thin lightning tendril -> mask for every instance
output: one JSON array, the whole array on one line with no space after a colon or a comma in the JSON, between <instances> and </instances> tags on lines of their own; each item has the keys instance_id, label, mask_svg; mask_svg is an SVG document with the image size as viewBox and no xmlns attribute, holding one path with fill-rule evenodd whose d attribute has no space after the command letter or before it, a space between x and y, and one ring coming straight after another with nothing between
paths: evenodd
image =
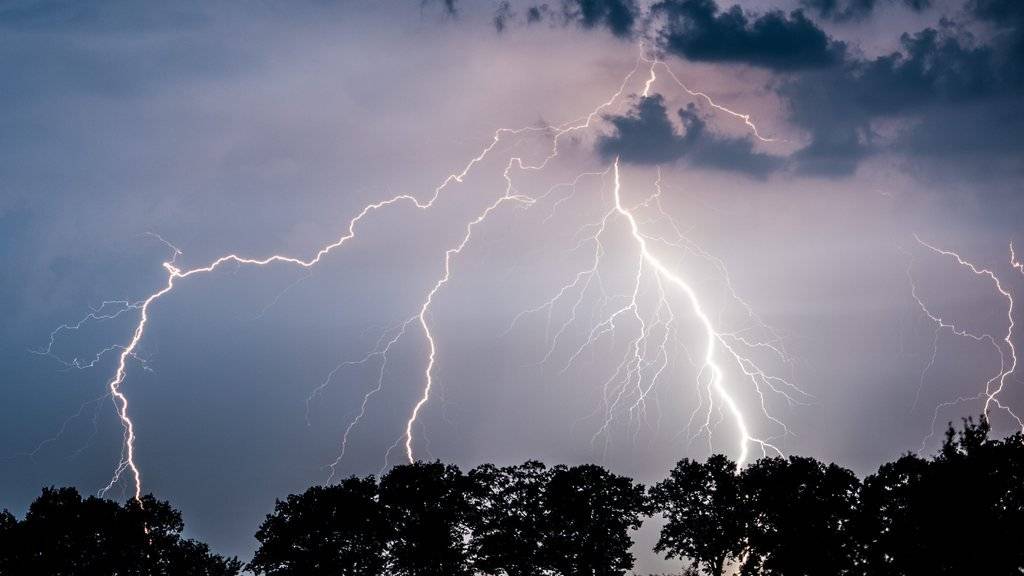
<instances>
[{"instance_id":1,"label":"thin lightning tendril","mask_svg":"<svg viewBox=\"0 0 1024 576\"><path fill-rule=\"evenodd\" d=\"M932 346L932 354L922 373L921 379L923 384L925 373L934 363L937 352L938 333L946 329L956 336L968 338L978 342L985 342L992 346L998 354L1000 362L999 371L986 381L983 391L974 396L961 396L955 399L938 404L934 412L930 432L922 441L921 450L923 451L935 433L936 422L942 409L972 401L984 400L983 416L989 419L993 406L1007 413L1024 432L1024 421L1011 408L1000 401L999 396L1005 388L1007 381L1016 370L1018 362L1016 347L1013 339L1015 326L1014 315L1014 298L1002 281L991 269L978 266L962 257L959 253L937 247L923 240L915 234L914 237L918 244L938 255L947 257L977 276L988 278L999 295L1007 301L1006 315L1007 321L1007 330L1005 336L998 338L986 333L980 334L961 328L930 310L918 293L916 284L908 266L907 274L910 284L912 296L925 316L935 324L936 330ZM1024 268L1017 259L1012 242L1010 245L1010 266L1024 273Z\"/></svg>"},{"instance_id":2,"label":"thin lightning tendril","mask_svg":"<svg viewBox=\"0 0 1024 576\"><path fill-rule=\"evenodd\" d=\"M663 67L673 81L691 97L699 98L706 102L709 106L743 121L757 139L763 142L769 143L779 141L778 138L763 137L749 114L740 113L717 103L708 95L704 92L691 90L674 72L668 64L656 57L649 59L643 56L643 61L650 64L651 75L644 88L642 95L647 98L652 84L656 81L655 67L659 65Z\"/></svg>"}]
</instances>

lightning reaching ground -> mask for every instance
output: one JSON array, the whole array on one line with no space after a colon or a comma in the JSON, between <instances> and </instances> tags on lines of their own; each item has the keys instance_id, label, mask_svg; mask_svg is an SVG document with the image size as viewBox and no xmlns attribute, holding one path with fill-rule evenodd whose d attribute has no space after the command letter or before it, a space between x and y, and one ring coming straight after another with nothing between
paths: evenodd
<instances>
[{"instance_id":1,"label":"lightning reaching ground","mask_svg":"<svg viewBox=\"0 0 1024 576\"><path fill-rule=\"evenodd\" d=\"M941 403L935 408L930 432L922 442L922 451L934 435L939 414L942 409L973 401L983 401L983 413L986 418L990 417L994 407L1006 413L1024 432L1024 422L1011 407L1000 401L999 396L1005 389L1009 380L1017 369L1018 360L1014 337L1015 322L1014 317L1014 299L1012 293L992 269L979 266L966 259L957 252L940 248L923 240L915 234L914 238L920 246L936 254L950 259L976 276L988 279L998 295L1006 301L1006 313L1007 327L1005 335L1000 338L987 333L976 333L964 328L932 311L920 296L909 267L907 273L913 298L922 312L936 327L930 356L921 376L921 386L926 374L934 363L937 355L938 335L945 330L956 336L987 344L995 351L999 359L999 370L985 382L983 390L975 395L958 397ZM1009 246L1009 264L1013 268L1021 271L1021 264L1017 259L1012 242Z\"/></svg>"},{"instance_id":2,"label":"lightning reaching ground","mask_svg":"<svg viewBox=\"0 0 1024 576\"><path fill-rule=\"evenodd\" d=\"M581 229L575 250L590 245L593 251L589 266L576 272L551 300L513 318L510 330L527 315L546 310L550 326L554 306L563 299L575 298L569 315L549 339L550 348L540 363L551 361L561 340L577 320L585 295L597 289L602 307L620 299L623 303L590 328L588 338L568 357L563 372L580 360L580 355L604 336L625 329L629 318L639 327L630 340L626 357L602 387L605 420L593 437L606 436L617 412L624 409L637 425L648 416L648 403L657 386L668 378L670 364L682 352L695 368L699 405L691 419L703 413L703 430L709 439L718 422L727 417L735 427L737 459L741 465L749 460L751 444L764 454L781 452L774 439L792 432L769 410L766 393L777 394L790 405L804 405L812 398L789 381L760 367L751 354L765 351L785 365L789 360L782 338L758 317L737 294L723 262L694 244L662 205L660 169L653 194L634 206L626 203L619 160L602 170L581 173L574 181L534 196L519 192L514 175L542 171L559 155L560 142L567 136L601 126L603 115L624 101L636 75L646 66L647 76L638 94L647 98L657 82L660 68L689 96L743 123L758 140L767 143L776 141L761 134L749 115L721 106L705 93L689 89L662 59L646 56L641 46L641 55L612 96L582 117L560 125L496 129L489 143L458 171L448 175L426 199L403 193L365 206L349 219L342 235L305 257L277 254L256 259L231 253L194 268L178 264L183 252L159 236L153 235L171 251L171 258L162 265L167 278L159 289L141 300L105 301L78 321L61 325L51 332L48 344L36 353L54 358L65 367L79 369L94 367L105 354L117 353L116 369L106 385L123 432L121 455L108 484L99 491L103 495L127 476L135 499L141 497L143 485L136 444L138 425L132 417L125 386L131 360L142 361L138 353L157 304L187 279L213 273L227 265L262 267L281 265L310 269L355 239L361 226L373 213L402 205L422 212L431 209L445 190L464 181L471 171L504 146L525 137L545 138L547 152L533 163L524 155L510 155L503 170L503 192L462 225L460 241L444 251L440 273L416 312L381 335L373 349L361 359L339 363L307 399L307 422L310 404L344 368L376 362L376 384L366 392L356 415L345 427L337 457L329 466L332 479L348 448L351 433L366 416L368 404L383 389L389 356L395 345L417 324L427 347L421 392L396 443L410 462L416 459L414 430L435 389L441 345L430 323L437 296L451 280L460 256L473 239L475 231L506 205L529 209L544 202L549 208L544 224L555 218L561 204L575 196L582 178L612 179L611 203L603 206L603 218ZM720 330L694 284L661 252L680 251L712 265L730 302L742 309L750 324L737 330ZM90 323L115 319L130 313L138 316L127 343L111 345L86 359L58 357L54 352L57 339ZM635 255L632 288L628 294L608 294L600 272L607 263L606 245L621 226ZM767 438L755 434L750 416L744 410L738 389L745 382L763 417L779 430ZM693 316L701 334L699 360L693 359L679 332L685 316ZM1011 367L988 396L988 403L998 404L997 396ZM559 188L569 188L571 192L548 203ZM645 298L652 288L655 295L650 305ZM667 234L646 228L662 228Z\"/></svg>"},{"instance_id":3,"label":"lightning reaching ground","mask_svg":"<svg viewBox=\"0 0 1024 576\"><path fill-rule=\"evenodd\" d=\"M618 159L614 165L614 190L615 210L628 221L631 234L636 242L644 263L652 267L659 277L673 285L684 293L691 304L694 314L699 320L706 335L705 353L703 359L702 372L707 369L710 386L725 404L736 425L741 437L740 449L737 462L740 467L747 461L749 453L748 443L755 442L764 450L770 449L780 454L780 450L769 442L752 436L743 414L736 402L723 383L724 372L718 362L717 346L721 341L721 336L714 327L698 296L690 285L670 269L650 251L646 240L633 213L622 205L621 184ZM732 351L727 345L723 344L732 354L732 359L742 365L744 360Z\"/></svg>"}]
</instances>

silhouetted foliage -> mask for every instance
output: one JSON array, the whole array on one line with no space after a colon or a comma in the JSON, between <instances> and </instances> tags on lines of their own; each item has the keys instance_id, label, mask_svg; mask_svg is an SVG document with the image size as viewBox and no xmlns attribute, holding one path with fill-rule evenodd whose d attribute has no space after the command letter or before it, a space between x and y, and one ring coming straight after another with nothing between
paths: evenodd
<instances>
[{"instance_id":1,"label":"silhouetted foliage","mask_svg":"<svg viewBox=\"0 0 1024 576\"><path fill-rule=\"evenodd\" d=\"M746 548L746 539L749 515L748 509L743 501L736 464L723 455L714 455L704 463L684 459L677 464L668 478L652 488L651 494L654 505L667 517L654 551L667 553L667 558L689 558L704 567L708 573L718 576L722 574L726 562L740 558Z\"/></svg>"},{"instance_id":2,"label":"silhouetted foliage","mask_svg":"<svg viewBox=\"0 0 1024 576\"><path fill-rule=\"evenodd\" d=\"M239 574L242 564L237 559L227 559L211 553L205 544L181 538L183 523L179 512L150 496L121 505L113 501L92 497L83 499L74 488L47 488L31 505L24 519L20 521L5 513L0 519L0 576L78 576L87 575L122 576L223 576Z\"/></svg>"},{"instance_id":3,"label":"silhouetted foliage","mask_svg":"<svg viewBox=\"0 0 1024 576\"><path fill-rule=\"evenodd\" d=\"M933 511L919 508L919 494L925 477L928 473L930 463L914 455L906 455L896 461L882 465L877 473L865 479L861 494L863 514L858 526L859 538L863 548L867 568L880 576L904 574L912 574L930 552L929 548L933 545L926 540L927 525L933 521L932 516L944 515L944 506ZM907 538L911 533L922 537Z\"/></svg>"},{"instance_id":4,"label":"silhouetted foliage","mask_svg":"<svg viewBox=\"0 0 1024 576\"><path fill-rule=\"evenodd\" d=\"M485 574L520 576L547 574L563 576L619 575L633 567L634 559L629 550L632 544L628 531L638 528L649 508L643 487L626 477L614 475L601 467L593 465L571 467L559 466L549 469L539 462L528 462L523 465L501 468L486 464L471 471L473 509L471 546L476 570Z\"/></svg>"},{"instance_id":5,"label":"silhouetted foliage","mask_svg":"<svg viewBox=\"0 0 1024 576\"><path fill-rule=\"evenodd\" d=\"M468 474L472 484L471 501L473 505L471 549L476 570L488 575L531 576L542 574L544 567L544 555L543 546L546 540L547 516L545 506L545 494L551 473L541 462L531 461L518 466L498 468L489 464L478 467Z\"/></svg>"},{"instance_id":6,"label":"silhouetted foliage","mask_svg":"<svg viewBox=\"0 0 1024 576\"><path fill-rule=\"evenodd\" d=\"M350 477L337 485L312 487L301 495L291 495L284 501L277 501L273 514L267 516L256 535L260 545L248 567L256 574L272 576L377 576L384 573L386 564L386 549L391 537L391 526L384 510L377 498L377 483L373 477L363 478Z\"/></svg>"},{"instance_id":7,"label":"silhouetted foliage","mask_svg":"<svg viewBox=\"0 0 1024 576\"><path fill-rule=\"evenodd\" d=\"M723 456L713 456L704 463L683 460L651 493L656 509L667 517L655 550L690 560L711 574L721 574L721 559L742 562L741 575L827 575L904 576L984 574L1024 574L1024 436L1019 432L1002 440L989 439L989 426L983 418L979 425L967 420L959 433L950 427L941 451L930 461L910 454L883 466L861 484L850 470L801 457L762 459L735 475L735 465Z\"/></svg>"},{"instance_id":8,"label":"silhouetted foliage","mask_svg":"<svg viewBox=\"0 0 1024 576\"><path fill-rule=\"evenodd\" d=\"M745 504L752 516L747 535L749 548L742 573L774 576L853 575L858 564L858 548L854 535L854 525L858 515L860 482L852 472L833 464L825 465L812 458L764 458L743 470L741 480Z\"/></svg>"},{"instance_id":9,"label":"silhouetted foliage","mask_svg":"<svg viewBox=\"0 0 1024 576\"><path fill-rule=\"evenodd\" d=\"M685 459L647 493L639 483L595 465L547 467L538 461L500 468L487 463L464 475L457 467L436 462L396 466L380 480L354 477L278 501L255 535L260 545L247 569L262 576L621 576L634 567L630 531L638 529L644 517L659 511L666 518L655 551L690 562L683 576L721 575L729 564L746 576L926 576L1024 574L1024 435L1019 432L1001 440L991 440L986 419L979 424L967 421L959 432L950 427L940 452L929 460L909 454L882 466L862 483L847 469L804 457L764 458L739 471L730 459L716 454L702 463ZM181 538L183 523L179 512L150 496L123 505L94 497L83 499L73 488L46 488L21 520L0 511L0 576L238 576L242 563L213 554L205 544Z\"/></svg>"},{"instance_id":10,"label":"silhouetted foliage","mask_svg":"<svg viewBox=\"0 0 1024 576\"><path fill-rule=\"evenodd\" d=\"M602 576L621 575L633 567L635 559L629 550L632 544L628 531L638 529L650 509L643 486L626 477L616 475L597 465L582 465L573 467L558 466L553 468L545 492L546 526L543 553L546 566L560 576Z\"/></svg>"},{"instance_id":11,"label":"silhouetted foliage","mask_svg":"<svg viewBox=\"0 0 1024 576\"><path fill-rule=\"evenodd\" d=\"M394 531L394 538L390 545L390 574L397 576L460 576L472 574L467 543L469 532L468 524L471 511L469 500L469 481L456 466L435 463L418 463L395 467L380 480L379 496Z\"/></svg>"},{"instance_id":12,"label":"silhouetted foliage","mask_svg":"<svg viewBox=\"0 0 1024 576\"><path fill-rule=\"evenodd\" d=\"M13 559L15 540L14 532L18 523L16 518L7 510L2 510L0 513L0 574L5 574L7 570L11 570L14 568L10 564Z\"/></svg>"},{"instance_id":13,"label":"silhouetted foliage","mask_svg":"<svg viewBox=\"0 0 1024 576\"><path fill-rule=\"evenodd\" d=\"M1002 440L988 439L989 425L983 418L979 425L967 420L959 433L950 427L939 455L929 462L909 455L881 467L878 472L865 480L862 498L865 513L861 529L867 564L865 572L874 575L1024 574L1024 438L1019 432Z\"/></svg>"}]
</instances>

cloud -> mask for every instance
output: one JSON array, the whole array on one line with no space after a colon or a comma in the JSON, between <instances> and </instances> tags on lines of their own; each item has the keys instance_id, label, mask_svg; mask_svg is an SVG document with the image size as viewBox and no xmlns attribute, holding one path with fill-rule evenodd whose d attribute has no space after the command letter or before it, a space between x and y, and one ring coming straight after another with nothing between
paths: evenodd
<instances>
[{"instance_id":1,"label":"cloud","mask_svg":"<svg viewBox=\"0 0 1024 576\"><path fill-rule=\"evenodd\" d=\"M509 1L504 1L499 3L498 7L495 12L493 23L497 32L502 33L506 28L510 19L514 17L514 12L513 12Z\"/></svg>"},{"instance_id":2,"label":"cloud","mask_svg":"<svg viewBox=\"0 0 1024 576\"><path fill-rule=\"evenodd\" d=\"M862 20L870 16L878 5L878 0L800 0L800 5L819 18L837 22L842 22ZM931 0L885 0L892 4L899 3L911 10L917 12L921 12L931 7Z\"/></svg>"},{"instance_id":3,"label":"cloud","mask_svg":"<svg viewBox=\"0 0 1024 576\"><path fill-rule=\"evenodd\" d=\"M632 35L639 11L635 0L568 0L563 2L563 13L570 21L574 21L586 29L605 27L618 37L628 37Z\"/></svg>"},{"instance_id":4,"label":"cloud","mask_svg":"<svg viewBox=\"0 0 1024 576\"><path fill-rule=\"evenodd\" d=\"M1024 83L1024 3L1017 0L970 0L967 5L968 13L978 20L995 28L997 32L992 44L1005 55L1000 64L1003 68L1003 74L1015 80L1019 84Z\"/></svg>"},{"instance_id":5,"label":"cloud","mask_svg":"<svg viewBox=\"0 0 1024 576\"><path fill-rule=\"evenodd\" d=\"M883 153L899 153L913 162L930 163L944 170L956 165L965 175L992 174L994 170L1023 171L1020 139L999 136L1024 130L1024 122L1016 112L1024 79L1024 2L1013 0L968 0L964 14L995 30L987 42L979 42L963 23L942 19L937 27L901 35L899 51L872 58L860 57L830 37L798 11L787 15L775 10L756 17L736 6L721 12L712 0L667 0L653 6L652 11L668 15L660 34L664 50L691 60L752 65L769 69L778 74L774 84L786 103L790 120L809 135L810 143L792 156L793 166L798 173L837 177L851 175L864 159ZM872 0L805 0L804 4L826 10L828 16L839 19L867 12L877 4ZM922 0L902 2L914 10L928 7Z\"/></svg>"},{"instance_id":6,"label":"cloud","mask_svg":"<svg viewBox=\"0 0 1024 576\"><path fill-rule=\"evenodd\" d=\"M605 117L615 128L614 134L600 139L597 144L598 152L606 159L618 157L625 162L644 165L670 163L684 159L694 166L742 173L753 178L764 178L782 167L783 161L776 157L755 152L750 138L732 138L717 135L707 130L706 122L700 117L692 104L677 112L685 130L683 134L677 134L670 120L662 96L641 97L630 114L622 116L611 116Z\"/></svg>"},{"instance_id":7,"label":"cloud","mask_svg":"<svg viewBox=\"0 0 1024 576\"><path fill-rule=\"evenodd\" d=\"M738 4L722 12L713 0L662 0L651 7L652 15L664 17L664 23L658 34L661 47L667 52L694 61L746 64L778 71L788 71L831 66L841 61L845 52L845 44L833 40L801 11L794 11L788 15L776 9L759 16L748 15Z\"/></svg>"},{"instance_id":8,"label":"cloud","mask_svg":"<svg viewBox=\"0 0 1024 576\"><path fill-rule=\"evenodd\" d=\"M631 38L637 33L636 27L642 11L635 0L563 0L555 9L548 3L535 4L527 7L524 18L520 18L518 13L513 10L510 2L504 1L499 4L494 17L494 25L499 32L504 31L514 20L524 21L528 25L543 22L550 22L563 26L574 25L587 30L606 30L620 38Z\"/></svg>"},{"instance_id":9,"label":"cloud","mask_svg":"<svg viewBox=\"0 0 1024 576\"><path fill-rule=\"evenodd\" d=\"M457 0L438 0L443 6L444 12L451 16L455 16L458 13ZM423 7L435 1L436 0L421 0L421 7Z\"/></svg>"},{"instance_id":10,"label":"cloud","mask_svg":"<svg viewBox=\"0 0 1024 576\"><path fill-rule=\"evenodd\" d=\"M978 18L1004 24L1004 25L1019 24L1024 18L1024 4L1016 0L970 0L967 4L968 11Z\"/></svg>"},{"instance_id":11,"label":"cloud","mask_svg":"<svg viewBox=\"0 0 1024 576\"><path fill-rule=\"evenodd\" d=\"M901 34L898 50L870 58L835 39L807 15L834 21L862 20L883 4L897 4L914 11L929 9L933 0L799 0L806 10L751 12L738 5L722 8L713 0L659 0L645 14L633 0L563 0L555 9L548 4L531 5L522 15L515 13L502 2L494 22L500 31L513 16L528 24L542 21L610 31L618 37L650 36L664 54L711 64L752 66L771 72L769 86L781 97L788 120L806 135L807 144L790 157L787 165L799 174L842 178L853 174L864 160L884 154L897 155L924 168L917 173L951 173L960 178L995 177L1005 173L1024 174L1024 141L1008 135L1024 131L1024 117L1017 113L1024 77L1024 0L966 0L955 21L943 17L936 26ZM751 141L716 138L705 131L704 121L687 110L679 112L688 133L676 136L659 101L647 99L630 115L610 119L618 131L615 137L602 142L601 153L617 150L628 161L649 163L683 158L710 167L726 168L723 158L736 164L731 169L762 176L778 169L777 158L753 153ZM984 31L978 38L971 31Z\"/></svg>"},{"instance_id":12,"label":"cloud","mask_svg":"<svg viewBox=\"0 0 1024 576\"><path fill-rule=\"evenodd\" d=\"M796 155L799 171L839 176L852 173L859 161L873 153L899 152L914 160L940 159L944 162L966 161L1008 165L1000 156L1020 154L1021 144L1015 139L998 138L999 134L1024 128L1014 111L1023 79L1017 59L998 46L980 44L948 20L938 29L931 28L901 36L901 50L872 59L847 59L840 66L793 76L781 82L779 90L790 106L790 119L810 134L812 143ZM889 139L878 138L876 126L885 121L901 122L904 126Z\"/></svg>"}]
</instances>

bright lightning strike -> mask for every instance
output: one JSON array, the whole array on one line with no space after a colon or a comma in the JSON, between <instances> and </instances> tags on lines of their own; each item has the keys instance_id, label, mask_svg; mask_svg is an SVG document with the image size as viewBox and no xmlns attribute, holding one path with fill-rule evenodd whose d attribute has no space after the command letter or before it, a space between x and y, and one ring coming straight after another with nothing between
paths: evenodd
<instances>
[{"instance_id":1,"label":"bright lightning strike","mask_svg":"<svg viewBox=\"0 0 1024 576\"><path fill-rule=\"evenodd\" d=\"M371 398L382 390L389 352L416 322L428 346L422 394L413 406L400 440L408 461L414 461L414 428L434 389L439 346L431 327L431 312L437 295L450 281L456 259L472 240L475 229L506 203L529 208L552 193L534 197L519 193L513 184L512 171L542 171L559 153L559 143L566 136L592 127L605 111L620 101L643 64L649 68L641 95L647 97L658 78L656 69L661 66L681 89L717 110L743 121L757 139L769 143L776 139L763 137L749 115L737 112L716 103L709 95L688 88L664 61L641 55L613 95L582 118L556 126L496 129L489 144L458 171L447 176L425 201L406 193L367 205L349 220L344 234L306 258L280 254L256 259L229 253L198 267L186 268L176 263L182 252L161 237L153 235L172 250L172 257L162 265L167 277L161 288L139 301L106 302L78 322L62 325L51 333L48 345L38 353L57 357L53 352L56 339L64 332L77 330L88 322L114 319L128 313L139 313L128 343L106 348L89 361L61 360L69 368L93 367L105 353L118 352L116 370L106 386L123 430L122 453L109 482L99 493L104 494L129 475L135 499L142 494L142 474L136 458L136 424L129 414L129 401L123 389L131 359L138 359L137 352L149 325L153 307L186 279L215 272L226 264L261 267L278 264L310 269L355 238L358 226L371 214L394 205L407 204L421 212L430 209L449 186L460 183L506 139L526 135L541 135L550 139L550 153L533 165L518 157L510 158L503 173L505 192L465 224L461 242L445 251L442 272L420 305L419 310L390 334L383 335L374 350L361 360L340 364L311 395L307 403L317 396L342 367L380 361L376 386L365 394L357 416L346 426L338 458L330 465L332 477L345 454L352 431L364 417ZM668 347L681 344L676 333L678 321L670 303L669 289L684 295L705 336L704 352L697 379L705 381L708 392L705 428L711 433L714 406L712 391L730 415L740 437L738 462L748 461L750 444L757 444L764 453L781 451L769 440L756 437L727 382L723 361L729 362L752 383L766 418L790 433L783 423L766 411L763 388L769 388L795 405L810 397L782 378L771 376L739 351L739 347L767 349L785 359L781 341L776 334L770 342L750 339L741 332L718 331L694 288L650 247L654 243L684 250L713 262L723 275L728 292L756 319L748 305L737 297L722 263L689 241L661 206L659 173L658 192L638 207L627 207L622 198L619 164L617 160L609 170L614 174L613 204L590 237L582 239L579 244L594 243L593 267L581 272L554 300L576 289L582 295L596 278L600 284L598 270L604 251L601 238L613 217L626 221L637 252L636 284L628 305L592 331L591 340L615 328L616 317L629 312L641 322L640 336L632 342L630 362L623 366L627 381L633 381L637 396L629 412L646 413L646 398L662 377L673 354ZM635 210L656 206L659 219L670 221L678 238L668 239L645 233ZM640 283L649 273L654 275L658 296L654 320L648 324L640 315ZM573 308L573 317L554 335L555 342L574 319L579 300ZM552 205L548 219L553 217L563 197ZM640 375L647 369L655 370L646 382ZM621 388L616 401L624 397Z\"/></svg>"},{"instance_id":2,"label":"bright lightning strike","mask_svg":"<svg viewBox=\"0 0 1024 576\"><path fill-rule=\"evenodd\" d=\"M510 331L527 315L545 312L547 317L548 350L538 364L545 364L552 358L571 326L578 322L580 309L593 286L597 286L599 307L605 308L614 301L622 301L587 331L587 336L564 363L561 374L573 366L587 349L594 347L601 338L628 330L628 323L639 325L628 341L624 357L602 384L605 418L591 441L604 434L607 448L608 432L618 408L622 405L632 419L644 419L647 413L647 400L668 371L671 360L677 355L671 348L682 350L698 373L698 381L708 390L690 420L705 409L703 430L711 436L714 415L719 403L726 408L740 432L740 461L745 462L749 455L749 444L758 444L763 453L779 451L770 440L762 440L751 435L745 418L725 381L724 359L752 383L764 417L778 426L784 434L791 433L783 422L770 414L766 404L765 388L780 396L792 405L806 404L812 397L786 380L769 374L750 357L741 352L741 348L765 350L785 362L789 362L780 337L757 317L746 302L737 296L723 262L710 255L690 240L661 204L661 174L655 184L655 193L636 205L628 206L623 199L619 165L616 161L609 170L614 172L613 204L599 220L583 227L588 231L573 250L589 242L593 246L588 266L580 270L547 301L517 315L513 320ZM744 330L729 332L718 329L694 288L655 252L652 243L692 255L712 264L720 274L728 297L745 311L752 324ZM630 240L636 247L636 265L628 293L610 296L603 286L599 271L606 254L605 245L617 219L630 225ZM699 321L705 336L705 355L702 362L694 362L678 334L678 314L671 301L677 292L687 299L687 306ZM552 312L563 300L568 307L567 317L551 335ZM644 230L645 225L665 221L675 236L668 238ZM655 295L649 305L644 301L645 285L652 282ZM768 341L747 334L753 328L773 336Z\"/></svg>"},{"instance_id":3,"label":"bright lightning strike","mask_svg":"<svg viewBox=\"0 0 1024 576\"><path fill-rule=\"evenodd\" d=\"M725 349L732 360L742 367L745 363L744 359L725 342L723 336L718 332L695 291L684 279L666 265L650 250L647 239L642 232L636 218L631 210L625 207L622 200L619 163L617 158L614 164L614 187L613 192L615 211L627 220L631 234L639 250L643 263L651 267L660 278L684 293L690 304L706 335L705 350L701 372L705 370L709 373L709 386L726 406L733 420L741 437L737 462L740 467L747 461L749 454L749 443L756 443L764 450L771 450L781 455L780 450L768 441L759 439L751 434L746 418L724 382L724 372L719 363L719 346ZM631 304L635 309L635 299ZM643 273L640 267L638 274Z\"/></svg>"}]
</instances>

